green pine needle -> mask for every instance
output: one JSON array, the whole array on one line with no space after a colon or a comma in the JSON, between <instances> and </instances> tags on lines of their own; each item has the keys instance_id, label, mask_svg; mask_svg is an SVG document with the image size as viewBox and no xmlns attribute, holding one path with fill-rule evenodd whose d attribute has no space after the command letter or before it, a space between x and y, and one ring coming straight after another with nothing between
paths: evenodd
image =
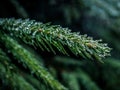
<instances>
[{"instance_id":1,"label":"green pine needle","mask_svg":"<svg viewBox=\"0 0 120 90\"><path fill-rule=\"evenodd\" d=\"M3 83L7 85L11 85L10 86L13 90L17 90L15 89L20 90L37 90L29 83L21 76L20 75L17 71L18 71L16 67L12 64L11 64L10 60L4 52L0 49L0 78L1 78Z\"/></svg>"},{"instance_id":2,"label":"green pine needle","mask_svg":"<svg viewBox=\"0 0 120 90\"><path fill-rule=\"evenodd\" d=\"M36 22L35 20L24 19L26 20L18 19L13 19L15 18L6 19L8 18L4 19L5 18L1 19L0 20L0 26L1 30L0 31L5 33L9 34L14 37L14 36L19 38L25 42L27 44L29 44L34 46L38 46L42 49L40 50L46 50L50 52L56 53L55 49L53 48L57 48L56 49L64 54L69 55L65 48L65 47L69 47L68 48L71 52L77 56L80 56L87 59L96 59L100 61L102 61L100 60L106 56L109 56L110 54L111 49L105 44L101 43L101 40L94 40L90 37L87 37L87 35L79 35L81 34L74 32L73 34L70 29L66 28L62 28L61 26L55 25L44 24L40 22Z\"/></svg>"},{"instance_id":3,"label":"green pine needle","mask_svg":"<svg viewBox=\"0 0 120 90\"><path fill-rule=\"evenodd\" d=\"M51 88L49 89L56 90L68 90L56 80L54 79L44 67L44 66L39 63L38 60L36 60L30 52L25 49L20 45L16 42L18 41L13 40L12 38L8 36L3 34L4 35L0 34L1 38L0 39L5 45L6 49L10 50L13 55L18 61L19 63L20 61L23 65L24 66L28 68L31 72L31 73L36 75L39 80L43 80L41 81L47 86Z\"/></svg>"}]
</instances>

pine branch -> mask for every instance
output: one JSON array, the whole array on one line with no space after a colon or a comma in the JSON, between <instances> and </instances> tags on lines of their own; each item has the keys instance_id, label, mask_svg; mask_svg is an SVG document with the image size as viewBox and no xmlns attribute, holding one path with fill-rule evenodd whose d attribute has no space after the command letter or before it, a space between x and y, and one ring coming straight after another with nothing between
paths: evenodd
<instances>
[{"instance_id":1,"label":"pine branch","mask_svg":"<svg viewBox=\"0 0 120 90\"><path fill-rule=\"evenodd\" d=\"M0 77L3 81L5 84L10 85L11 88L15 90L17 89L20 90L37 90L29 83L21 76L19 74L17 71L17 68L12 64L11 63L9 59L4 52L0 49Z\"/></svg>"},{"instance_id":2,"label":"pine branch","mask_svg":"<svg viewBox=\"0 0 120 90\"><path fill-rule=\"evenodd\" d=\"M0 34L1 38L0 39L5 45L5 47L9 50L10 50L14 57L18 60L21 60L17 62L21 62L23 65L24 66L28 68L30 68L28 69L32 72L31 73L35 74L38 78L38 79L42 81L45 85L50 87L50 89L55 90L68 90L63 86L50 75L48 71L46 71L46 69L33 57L31 53L18 44L16 41L9 37L10 36Z\"/></svg>"},{"instance_id":3,"label":"pine branch","mask_svg":"<svg viewBox=\"0 0 120 90\"><path fill-rule=\"evenodd\" d=\"M39 46L42 50L46 50L50 52L56 53L54 48L52 47L56 47L56 49L63 53L68 55L68 53L65 49L65 46L74 54L78 56L80 56L84 58L91 59L95 59L100 60L106 56L108 56L110 55L110 51L111 49L105 44L101 43L101 40L94 40L90 37L88 37L85 35L79 35L79 33L72 33L71 30L67 29L68 28L63 28L57 25L53 25L45 24L38 22L37 22L33 20L25 19L26 20L19 19L15 19L11 18L13 19L1 19L0 22L1 32L5 32L11 35L12 36L18 37L22 39L25 43L35 46Z\"/></svg>"}]
</instances>

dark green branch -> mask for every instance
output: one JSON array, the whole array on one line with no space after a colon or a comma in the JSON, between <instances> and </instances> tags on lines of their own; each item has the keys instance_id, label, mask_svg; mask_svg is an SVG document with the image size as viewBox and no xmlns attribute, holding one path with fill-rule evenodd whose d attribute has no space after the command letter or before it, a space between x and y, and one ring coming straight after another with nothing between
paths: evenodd
<instances>
[{"instance_id":1,"label":"dark green branch","mask_svg":"<svg viewBox=\"0 0 120 90\"><path fill-rule=\"evenodd\" d=\"M25 19L26 20L18 19L1 19L0 22L1 31L5 32L11 35L12 36L18 37L22 39L25 43L35 46L39 46L42 50L46 50L50 52L56 53L53 47L54 47L64 54L67 54L68 56L68 52L65 50L65 46L67 46L72 53L78 56L80 56L84 58L91 59L95 59L100 60L106 56L108 56L110 55L110 51L111 49L105 44L101 43L101 40L94 40L90 37L88 37L85 35L79 35L79 33L73 33L67 28L63 28L57 25L53 25L45 24L38 22L37 22L33 20Z\"/></svg>"},{"instance_id":2,"label":"dark green branch","mask_svg":"<svg viewBox=\"0 0 120 90\"><path fill-rule=\"evenodd\" d=\"M10 50L14 57L18 60L20 60L21 63L25 66L30 69L31 73L35 74L38 78L38 79L42 80L44 84L48 86L53 90L68 90L63 86L51 76L47 70L33 57L32 54L21 46L14 40L6 35L4 35L0 34L1 38L0 39L5 45L5 47L9 50Z\"/></svg>"},{"instance_id":3,"label":"dark green branch","mask_svg":"<svg viewBox=\"0 0 120 90\"><path fill-rule=\"evenodd\" d=\"M0 49L0 77L3 81L5 84L10 85L10 87L14 90L18 89L19 90L37 90L29 83L21 76L19 74L17 71L17 68L12 64L11 63L9 59L4 52Z\"/></svg>"}]
</instances>

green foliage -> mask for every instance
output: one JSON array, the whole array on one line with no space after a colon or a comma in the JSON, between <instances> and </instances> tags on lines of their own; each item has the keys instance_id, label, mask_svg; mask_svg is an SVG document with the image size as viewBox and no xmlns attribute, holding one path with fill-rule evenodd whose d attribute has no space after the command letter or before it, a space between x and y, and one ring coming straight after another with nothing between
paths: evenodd
<instances>
[{"instance_id":1,"label":"green foliage","mask_svg":"<svg viewBox=\"0 0 120 90\"><path fill-rule=\"evenodd\" d=\"M36 90L31 84L30 86L30 82L29 84L22 76L20 76L18 71L20 71L16 68L17 67L13 65L10 61L10 60L2 50L0 48L0 70L1 74L0 72L0 78L3 80L1 81L5 83L3 84L9 85L10 84L11 85L11 89L12 89L16 90L14 89L21 90Z\"/></svg>"},{"instance_id":2,"label":"green foliage","mask_svg":"<svg viewBox=\"0 0 120 90\"><path fill-rule=\"evenodd\" d=\"M39 83L41 84L41 89L44 90L48 89L49 90L68 90L56 80L54 78L44 67L43 62L41 63L42 60L37 60L36 56L29 51L29 49L27 49L18 43L23 43L23 42L27 45L31 45L35 47L36 48L40 47L40 49L44 51L46 50L55 54L58 51L64 54L68 55L68 50L67 52L66 47L74 54L77 56L81 56L82 58L89 59L93 59L100 60L106 56L107 56L111 55L109 54L111 49L105 44L101 43L101 40L94 40L90 37L88 37L85 35L80 35L77 33L72 33L71 30L67 29L68 28L63 28L57 25L53 25L45 24L31 20L27 19L23 20L19 19L1 19L0 24L0 29L1 27L0 33L1 39L0 37L0 42L5 49L5 51L7 50L9 52L4 52L8 55L9 58L9 53L13 59L10 63L11 65L8 64L2 65L2 62L1 65L1 73L2 71L1 77L2 80L6 79L6 82L11 83L11 87L20 89L21 90L21 88L29 88L26 90L35 89L39 89L39 86L36 85ZM74 74L68 75L70 74L66 69L66 73L62 72L63 75L60 76L65 80L67 87L71 90L78 90L80 89L79 84L77 79L81 76L77 76ZM5 71L5 66L9 67L13 64L11 62L15 62L19 63L24 69L28 69L28 73L30 72L34 75L33 79L29 79L30 76L26 77L27 74L23 72L23 76L19 75L18 74L18 78L16 73L11 71L12 70L8 68L10 72L4 72L3 71ZM84 81L85 80L86 81L81 83L87 84L89 82L94 83L88 79L86 75L85 78L83 73L83 80L80 79L80 81ZM13 77L11 81L6 77L2 77L2 75L5 76L5 74L9 76L10 78L12 73L14 74L15 78ZM87 89L90 90L90 88L96 88L98 87L93 84L87 85ZM77 61L73 63L75 61L69 61L71 62L63 65L72 64L76 65ZM51 71L57 73L56 70L53 64ZM14 81L16 81L17 79L19 83L18 83L14 87ZM33 83L36 79L34 78L36 78L40 81L35 81L38 83L34 84ZM20 71L15 67L15 68L13 67L16 71ZM78 64L78 68L81 65L83 64ZM2 61L2 58L0 58L1 62ZM56 78L58 78L57 75ZM64 60L63 63L65 62ZM81 74L82 76L82 71Z\"/></svg>"},{"instance_id":3,"label":"green foliage","mask_svg":"<svg viewBox=\"0 0 120 90\"><path fill-rule=\"evenodd\" d=\"M101 43L101 40L94 40L90 37L88 37L85 35L79 35L79 33L71 33L71 30L67 29L68 28L63 28L57 25L53 25L45 24L38 22L37 22L33 20L25 19L27 20L16 19L18 20L12 19L1 19L0 24L1 28L2 31L7 33L7 32L12 36L18 37L23 40L26 44L29 44L34 46L38 46L42 49L40 50L44 50L44 49L50 52L56 53L54 49L52 48L54 47L59 51L63 53L68 55L68 53L65 49L65 46L67 46L70 51L74 54L78 56L80 56L87 59L95 59L100 60L106 56L107 56L111 55L109 53L111 49L105 44Z\"/></svg>"},{"instance_id":4,"label":"green foliage","mask_svg":"<svg viewBox=\"0 0 120 90\"><path fill-rule=\"evenodd\" d=\"M38 78L39 79L43 81L46 85L47 87L47 85L53 90L66 90L62 85L55 80L54 79L49 73L50 72L47 72L41 64L33 57L31 53L30 53L22 47L15 41L11 38L6 35L1 35L1 40L5 45L5 47L9 50L10 50L14 57L18 60L21 60L17 62L21 62L26 69L27 66L31 72L31 73L36 75Z\"/></svg>"},{"instance_id":5,"label":"green foliage","mask_svg":"<svg viewBox=\"0 0 120 90\"><path fill-rule=\"evenodd\" d=\"M6 0L4 6L4 2L0 1L0 13L1 11L0 17L5 17L28 18L35 19L39 21L46 22L51 22L57 25L52 25L48 23L44 24L40 22L33 20L25 19L3 18L0 19L0 90L46 90L61 90L60 88L64 89L73 90L120 90L120 60L119 62L120 54L119 56L120 50L120 17L120 0L47 0L49 1L43 0L38 0L34 1L28 0ZM63 25L61 26L72 28L73 31L79 31L82 33L86 33L96 38L102 38L106 42L113 48L112 53L112 58L105 59L104 57L109 55L111 49L101 42L101 40L94 40L86 35L81 35L75 32L71 32L71 30L67 28L63 28L59 25ZM71 57L62 57L61 54L67 55ZM97 62L100 61L105 63Z\"/></svg>"}]
</instances>

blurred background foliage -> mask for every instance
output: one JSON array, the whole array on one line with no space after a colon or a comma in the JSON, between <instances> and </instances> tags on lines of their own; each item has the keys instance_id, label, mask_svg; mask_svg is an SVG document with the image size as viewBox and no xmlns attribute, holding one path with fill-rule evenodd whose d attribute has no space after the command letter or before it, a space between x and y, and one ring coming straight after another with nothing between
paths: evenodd
<instances>
[{"instance_id":1,"label":"blurred background foliage","mask_svg":"<svg viewBox=\"0 0 120 90\"><path fill-rule=\"evenodd\" d=\"M71 57L71 58L60 56L61 55L56 56L46 53L41 54L42 57L46 67L48 67L49 70L52 74L57 79L65 86L69 88L69 90L120 90L120 1L118 0L33 0L3 0L5 1L0 1L0 16L1 18L5 17L26 18L34 19L38 21L45 22L43 23L51 22L56 25L60 25L64 27L68 27L74 31L80 31L81 34L85 34L85 33L97 39L99 38L103 39L104 42L107 42L110 47L113 48L112 52L110 57L104 60L106 62L103 64L96 62L81 60L80 62L79 58ZM39 85L39 81L26 74L21 74L39 90L41 90ZM2 90L7 90L6 85L2 85L1 81L0 88ZM38 50L38 54L40 53Z\"/></svg>"}]
</instances>

